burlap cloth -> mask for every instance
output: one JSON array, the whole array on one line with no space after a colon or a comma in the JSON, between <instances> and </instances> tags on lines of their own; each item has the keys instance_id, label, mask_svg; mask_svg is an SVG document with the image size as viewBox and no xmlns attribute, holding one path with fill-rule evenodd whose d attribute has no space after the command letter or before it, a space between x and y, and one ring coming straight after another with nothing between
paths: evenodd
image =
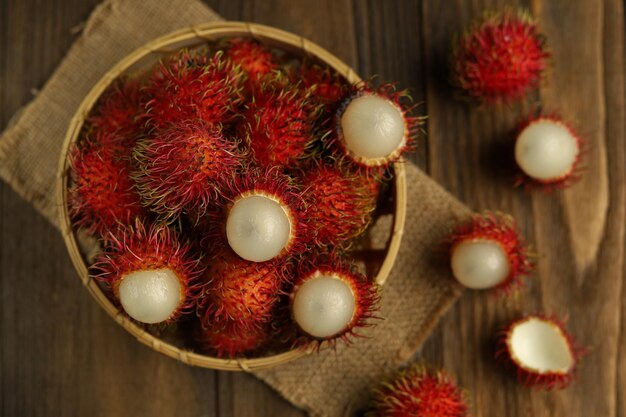
<instances>
[{"instance_id":1,"label":"burlap cloth","mask_svg":"<svg viewBox=\"0 0 626 417\"><path fill-rule=\"evenodd\" d=\"M255 376L265 381L292 403L316 416L339 416L348 415L364 404L370 385L411 358L444 312L460 295L461 290L450 278L447 267L434 250L449 231L454 221L469 216L469 210L447 193L413 165L407 163L408 212L402 245L395 265L384 289L380 314L384 319L351 347L339 346L336 352L324 351L268 371L256 372ZM86 24L82 33L49 81L33 101L14 117L10 125L0 138L0 176L54 224L58 224L55 196L55 179L60 151L68 124L80 102L90 89L109 68L134 49L159 36L183 27L221 19L214 12L196 0L106 1L97 7Z\"/></svg>"}]
</instances>

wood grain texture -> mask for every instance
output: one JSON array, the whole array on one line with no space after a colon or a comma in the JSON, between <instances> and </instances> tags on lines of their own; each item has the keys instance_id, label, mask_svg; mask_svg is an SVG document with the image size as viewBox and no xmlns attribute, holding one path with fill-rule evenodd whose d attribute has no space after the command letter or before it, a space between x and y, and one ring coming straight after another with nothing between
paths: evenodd
<instances>
[{"instance_id":1,"label":"wood grain texture","mask_svg":"<svg viewBox=\"0 0 626 417\"><path fill-rule=\"evenodd\" d=\"M581 416L626 417L626 245L626 114L624 1L618 0L447 0L399 0L391 2L356 0L291 1L209 0L208 4L227 19L253 21L289 30L315 41L353 66L364 78L378 74L381 80L397 80L402 87L410 87L428 115L428 140L423 140L412 159L455 195L475 210L500 210L515 215L523 234L541 256L527 291L509 302L476 292L467 292L444 319L424 346L421 357L454 373L467 389L475 417L503 416L514 417ZM137 343L92 302L76 277L58 233L3 183L0 188L0 416L82 416L159 415L194 416L303 416L262 383L248 375L191 368L156 353ZM518 5L532 9L548 39L553 58L552 68L541 90L522 103L498 108L480 108L455 100L447 81L447 59L453 36L486 9L506 5ZM42 86L76 37L71 29L79 27L99 0L0 0L0 127L6 126L12 114L31 99L33 92ZM580 367L579 380L567 390L546 393L526 389L493 361L493 335L504 323L524 313L543 311L569 317L568 326L591 351ZM588 161L584 179L569 190L549 194L524 192L511 188L504 157L511 147L510 133L517 122L538 105L557 111L574 123L589 141Z\"/></svg>"}]
</instances>

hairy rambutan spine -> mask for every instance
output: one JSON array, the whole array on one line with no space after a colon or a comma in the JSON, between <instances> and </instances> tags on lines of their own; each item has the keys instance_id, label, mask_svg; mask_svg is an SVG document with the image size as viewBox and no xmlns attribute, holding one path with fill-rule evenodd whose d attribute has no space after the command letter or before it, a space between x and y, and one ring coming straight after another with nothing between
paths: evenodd
<instances>
[{"instance_id":1,"label":"hairy rambutan spine","mask_svg":"<svg viewBox=\"0 0 626 417\"><path fill-rule=\"evenodd\" d=\"M93 136L87 136L72 148L69 155L71 170L71 180L68 192L68 202L70 216L74 225L90 234L107 239L108 233L117 230L120 226L131 225L135 218L146 216L146 210L142 207L139 196L130 177L132 167L130 159L131 149L126 138L101 130Z\"/></svg>"},{"instance_id":2,"label":"hairy rambutan spine","mask_svg":"<svg viewBox=\"0 0 626 417\"><path fill-rule=\"evenodd\" d=\"M133 226L126 227L117 234L110 234L108 244L93 266L94 277L101 282L109 286L116 300L120 300L120 285L129 274L144 271L156 271L166 269L172 271L178 279L180 286L180 301L177 308L165 322L175 322L181 315L195 311L198 299L202 293L204 284L200 281L205 268L202 262L202 257L187 241L183 241L177 232L167 226L154 224L147 226L137 219Z\"/></svg>"},{"instance_id":3,"label":"hairy rambutan spine","mask_svg":"<svg viewBox=\"0 0 626 417\"><path fill-rule=\"evenodd\" d=\"M538 87L549 55L545 48L545 38L539 32L536 22L528 12L508 10L499 13L491 12L486 14L483 20L474 24L454 45L451 57L452 84L460 89L469 97L490 104L513 101L522 98L531 90Z\"/></svg>"},{"instance_id":4,"label":"hairy rambutan spine","mask_svg":"<svg viewBox=\"0 0 626 417\"><path fill-rule=\"evenodd\" d=\"M248 79L247 81L250 91L255 91L258 84L262 79L278 69L279 65L276 59L269 48L255 40L242 38L233 38L228 41L225 52L225 57L229 59L241 67L243 71L247 74Z\"/></svg>"},{"instance_id":5,"label":"hairy rambutan spine","mask_svg":"<svg viewBox=\"0 0 626 417\"><path fill-rule=\"evenodd\" d=\"M167 221L175 220L180 214L191 211L196 216L203 216L209 206L217 201L221 184L233 176L235 172L243 163L244 157L239 150L237 141L225 137L221 125L212 125L199 119L176 122L160 134L151 136L141 140L135 148L134 155L138 168L133 177L137 184L139 192L149 207Z\"/></svg>"},{"instance_id":6,"label":"hairy rambutan spine","mask_svg":"<svg viewBox=\"0 0 626 417\"><path fill-rule=\"evenodd\" d=\"M267 343L270 335L266 324L256 325L252 326L244 324L237 320L228 320L217 322L210 322L200 328L196 333L196 337L202 349L208 352L214 352L219 357L235 358L257 350Z\"/></svg>"},{"instance_id":7,"label":"hairy rambutan spine","mask_svg":"<svg viewBox=\"0 0 626 417\"><path fill-rule=\"evenodd\" d=\"M456 247L465 242L486 241L495 243L500 246L507 258L509 271L507 276L497 285L493 289L494 293L500 295L510 295L523 286L523 277L530 273L534 267L530 259L529 251L526 243L516 231L515 221L512 216L499 213L492 213L488 212L482 215L475 215L469 222L458 225L448 239L451 254L454 253Z\"/></svg>"},{"instance_id":8,"label":"hairy rambutan spine","mask_svg":"<svg viewBox=\"0 0 626 417\"><path fill-rule=\"evenodd\" d=\"M243 76L240 68L228 60L224 59L221 50L209 58L204 51L190 51L184 50L177 55L158 64L145 87L146 94L152 98L146 103L148 125L158 131L167 128L173 123L183 120L198 118L210 123L228 123L232 121L243 98Z\"/></svg>"},{"instance_id":9,"label":"hairy rambutan spine","mask_svg":"<svg viewBox=\"0 0 626 417\"><path fill-rule=\"evenodd\" d=\"M400 373L395 379L382 385L374 391L373 409L366 414L370 417L465 417L469 415L465 395L448 373L442 370L433 370L422 364L414 365Z\"/></svg>"}]
</instances>

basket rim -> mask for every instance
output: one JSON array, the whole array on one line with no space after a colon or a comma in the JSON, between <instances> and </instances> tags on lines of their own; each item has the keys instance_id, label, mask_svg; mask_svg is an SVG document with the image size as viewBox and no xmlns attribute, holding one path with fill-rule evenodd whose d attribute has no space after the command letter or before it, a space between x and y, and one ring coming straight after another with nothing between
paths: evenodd
<instances>
[{"instance_id":1,"label":"basket rim","mask_svg":"<svg viewBox=\"0 0 626 417\"><path fill-rule=\"evenodd\" d=\"M250 371L268 369L310 354L315 348L295 348L285 352L258 358L241 358L229 359L213 357L187 350L166 342L149 333L126 316L106 297L95 280L89 274L88 269L77 243L77 237L70 220L67 197L68 173L70 169L68 156L71 146L78 140L84 121L99 98L108 86L134 64L151 54L172 52L180 47L168 50L167 46L180 42L196 41L200 42L211 41L226 37L250 36L261 41L274 42L299 49L321 60L347 79L351 83L361 82L361 78L346 64L334 55L318 45L298 35L272 27L249 22L238 22L228 21L206 23L177 30L153 40L136 49L116 64L97 81L82 101L70 120L63 144L57 170L56 187L56 200L59 207L59 222L62 235L72 262L83 284L99 305L120 325L140 342L165 355L190 365L219 370L238 371ZM407 193L404 159L394 164L395 204L392 229L384 260L374 280L381 286L385 283L397 256L403 233L406 214Z\"/></svg>"}]
</instances>

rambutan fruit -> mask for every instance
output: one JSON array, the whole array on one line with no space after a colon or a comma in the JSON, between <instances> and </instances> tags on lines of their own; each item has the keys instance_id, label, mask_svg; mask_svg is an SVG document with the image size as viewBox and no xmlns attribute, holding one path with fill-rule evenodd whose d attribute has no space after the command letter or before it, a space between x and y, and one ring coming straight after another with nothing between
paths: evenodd
<instances>
[{"instance_id":1,"label":"rambutan fruit","mask_svg":"<svg viewBox=\"0 0 626 417\"><path fill-rule=\"evenodd\" d=\"M198 333L197 338L202 349L209 352L215 352L218 357L223 357L234 358L256 350L268 342L270 335L266 325L248 326L237 320L226 320L228 321L213 322L201 327Z\"/></svg>"},{"instance_id":2,"label":"rambutan fruit","mask_svg":"<svg viewBox=\"0 0 626 417\"><path fill-rule=\"evenodd\" d=\"M137 144L134 154L138 169L133 176L141 196L151 209L168 220L173 220L184 212L193 211L195 215L202 216L210 204L216 201L221 183L234 175L235 170L243 163L243 157L239 151L237 142L225 137L220 125L212 125L199 119L174 122L160 134L145 138Z\"/></svg>"},{"instance_id":3,"label":"rambutan fruit","mask_svg":"<svg viewBox=\"0 0 626 417\"><path fill-rule=\"evenodd\" d=\"M144 216L146 212L141 204L139 195L134 188L134 184L130 177L130 173L132 169L130 158L130 149L127 142L123 137L101 130L94 135L85 137L70 151L71 181L68 193L68 202L70 216L74 225L92 235L107 238L108 232L116 230L119 226L132 224L135 218Z\"/></svg>"},{"instance_id":4,"label":"rambutan fruit","mask_svg":"<svg viewBox=\"0 0 626 417\"><path fill-rule=\"evenodd\" d=\"M295 323L304 336L301 340L308 342L312 339L318 343L326 341L333 343L339 338L349 343L351 336L356 334L356 329L370 325L379 301L378 287L356 269L337 257L330 257L305 260L299 265L297 277L289 296L291 315Z\"/></svg>"},{"instance_id":5,"label":"rambutan fruit","mask_svg":"<svg viewBox=\"0 0 626 417\"><path fill-rule=\"evenodd\" d=\"M532 268L526 245L515 229L515 223L512 217L499 214L476 215L469 223L458 226L450 238L451 267L454 276L463 286L474 289L481 289L494 288L497 293L508 294L517 289L523 285L522 277L530 272Z\"/></svg>"},{"instance_id":6,"label":"rambutan fruit","mask_svg":"<svg viewBox=\"0 0 626 417\"><path fill-rule=\"evenodd\" d=\"M488 13L482 21L473 25L466 33L457 40L453 48L451 59L452 79L453 85L459 88L469 97L487 103L509 102L524 97L530 90L538 87L549 55L545 48L545 38L539 32L537 24L530 14L524 11L514 11L510 9L500 13Z\"/></svg>"},{"instance_id":7,"label":"rambutan fruit","mask_svg":"<svg viewBox=\"0 0 626 417\"><path fill-rule=\"evenodd\" d=\"M240 66L247 75L250 82L255 86L263 78L274 71L278 69L279 65L272 53L271 50L256 40L240 38L234 38L229 40L225 52L225 56L236 64Z\"/></svg>"},{"instance_id":8,"label":"rambutan fruit","mask_svg":"<svg viewBox=\"0 0 626 417\"><path fill-rule=\"evenodd\" d=\"M540 315L531 315L522 318L510 324L500 335L497 357L505 359L517 369L518 376L521 382L528 386L537 386L545 389L562 388L567 386L574 380L576 368L581 356L585 353L585 349L577 345L572 335L567 332L563 323L553 317L547 317Z\"/></svg>"},{"instance_id":9,"label":"rambutan fruit","mask_svg":"<svg viewBox=\"0 0 626 417\"><path fill-rule=\"evenodd\" d=\"M202 288L199 278L204 271L200 255L195 252L189 243L182 241L178 234L166 226L153 225L147 228L142 222L136 221L133 227L128 227L119 235L112 235L109 244L94 266L98 274L94 277L110 286L114 296L120 303L126 313L133 319L143 323L174 322L180 315L194 310Z\"/></svg>"},{"instance_id":10,"label":"rambutan fruit","mask_svg":"<svg viewBox=\"0 0 626 417\"><path fill-rule=\"evenodd\" d=\"M271 312L278 299L281 292L281 286L290 279L290 274L287 264L281 261L253 262L240 258L228 248L221 249L210 259L207 271L207 284L205 290L205 297L199 302L198 311L204 323L215 322L239 321L242 325L265 323L271 319Z\"/></svg>"},{"instance_id":11,"label":"rambutan fruit","mask_svg":"<svg viewBox=\"0 0 626 417\"><path fill-rule=\"evenodd\" d=\"M537 186L549 189L555 187L565 187L570 185L579 178L579 169L583 142L579 135L566 123L555 116L539 116L531 118L521 125L515 143L515 160L521 172L516 181L517 185L524 184L529 187Z\"/></svg>"},{"instance_id":12,"label":"rambutan fruit","mask_svg":"<svg viewBox=\"0 0 626 417\"><path fill-rule=\"evenodd\" d=\"M402 372L391 382L386 383L374 391L373 409L366 415L370 417L465 417L469 415L465 395L448 373L442 370L436 371L428 368L424 365L415 365Z\"/></svg>"},{"instance_id":13,"label":"rambutan fruit","mask_svg":"<svg viewBox=\"0 0 626 417\"><path fill-rule=\"evenodd\" d=\"M304 252L307 246L308 227L304 214L304 201L299 190L289 175L282 173L278 167L268 168L249 167L239 172L232 180L223 184L222 193L224 199L219 209L208 214L214 218L213 224L225 224L224 228L215 230L218 236L211 234L204 240L221 241L225 238L235 253L244 259L256 262L262 262Z\"/></svg>"},{"instance_id":14,"label":"rambutan fruit","mask_svg":"<svg viewBox=\"0 0 626 417\"><path fill-rule=\"evenodd\" d=\"M221 51L209 57L200 51L188 51L184 50L177 55L158 64L145 87L146 94L151 98L146 105L146 116L149 126L158 130L166 129L173 123L183 120L200 119L212 124L225 123L231 122L235 115L239 105L243 98L243 77L241 69L230 61L225 59Z\"/></svg>"},{"instance_id":15,"label":"rambutan fruit","mask_svg":"<svg viewBox=\"0 0 626 417\"><path fill-rule=\"evenodd\" d=\"M395 86L387 84L375 89L366 83L362 83L353 87L353 93L342 105L336 113L336 131L329 134L326 139L327 145L335 150L335 154L342 158L346 158L363 169L365 173L376 173L384 169L397 160L415 145L415 137L424 118L408 116L413 111L407 91L396 91Z\"/></svg>"},{"instance_id":16,"label":"rambutan fruit","mask_svg":"<svg viewBox=\"0 0 626 417\"><path fill-rule=\"evenodd\" d=\"M292 85L283 75L275 74L273 78L266 80L255 93L251 101L247 103L242 113L243 119L238 125L239 135L246 140L256 162L262 166L295 167L305 156L308 145L314 140L313 133L313 124L318 112L309 99L309 95L301 89L299 85Z\"/></svg>"},{"instance_id":17,"label":"rambutan fruit","mask_svg":"<svg viewBox=\"0 0 626 417\"><path fill-rule=\"evenodd\" d=\"M115 81L103 95L97 104L94 111L87 119L88 124L97 132L101 131L105 134L117 135L135 141L142 135L144 128L144 121L140 119L145 110L146 95L142 92L140 81L130 78L120 78Z\"/></svg>"},{"instance_id":18,"label":"rambutan fruit","mask_svg":"<svg viewBox=\"0 0 626 417\"><path fill-rule=\"evenodd\" d=\"M341 168L331 164L322 164L303 170L301 181L303 190L302 194L307 204L306 215L309 221L312 240L318 246L335 246L345 244L365 230L372 220L372 213L376 205L376 193L370 179L359 174L348 167Z\"/></svg>"},{"instance_id":19,"label":"rambutan fruit","mask_svg":"<svg viewBox=\"0 0 626 417\"><path fill-rule=\"evenodd\" d=\"M302 82L303 86L311 91L313 98L327 107L331 107L339 105L351 92L350 86L343 77L328 67L313 63L309 64L303 63L300 67L297 79L296 81Z\"/></svg>"}]
</instances>

